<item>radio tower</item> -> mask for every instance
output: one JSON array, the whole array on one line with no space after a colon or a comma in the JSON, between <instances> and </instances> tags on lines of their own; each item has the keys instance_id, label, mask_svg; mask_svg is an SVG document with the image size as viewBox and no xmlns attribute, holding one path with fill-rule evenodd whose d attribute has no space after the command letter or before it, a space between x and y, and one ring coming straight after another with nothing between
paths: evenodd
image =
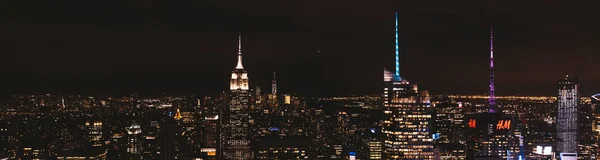
<instances>
[{"instance_id":1,"label":"radio tower","mask_svg":"<svg viewBox=\"0 0 600 160\"><path fill-rule=\"evenodd\" d=\"M496 111L495 95L494 74L494 67L493 40L493 26L490 26L490 83L489 88L490 86L489 93L489 112L491 113L495 113Z\"/></svg>"}]
</instances>

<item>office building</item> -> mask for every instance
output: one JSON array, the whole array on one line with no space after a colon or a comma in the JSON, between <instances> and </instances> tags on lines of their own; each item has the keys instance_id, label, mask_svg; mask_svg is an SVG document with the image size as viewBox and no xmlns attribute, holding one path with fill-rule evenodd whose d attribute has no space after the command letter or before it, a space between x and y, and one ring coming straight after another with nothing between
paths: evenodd
<instances>
[{"instance_id":1,"label":"office building","mask_svg":"<svg viewBox=\"0 0 600 160\"><path fill-rule=\"evenodd\" d=\"M252 158L252 155L250 147L249 120L249 83L248 74L244 69L242 63L241 40L241 35L238 41L238 61L236 66L232 73L230 81L230 96L229 106L224 110L223 115L224 119L223 124L223 159L248 159Z\"/></svg>"},{"instance_id":2,"label":"office building","mask_svg":"<svg viewBox=\"0 0 600 160\"><path fill-rule=\"evenodd\" d=\"M206 154L206 157L212 159L216 158L216 157L218 150L217 151L219 139L218 133L219 134L218 130L219 116L217 115L209 115L204 118L203 124L204 130L202 147L204 148L201 148L201 152Z\"/></svg>"},{"instance_id":3,"label":"office building","mask_svg":"<svg viewBox=\"0 0 600 160\"><path fill-rule=\"evenodd\" d=\"M127 132L127 143L126 152L130 154L133 157L138 157L137 155L141 154L142 152L142 137L143 139L141 132L142 134L141 126L135 123L130 126L125 128Z\"/></svg>"},{"instance_id":4,"label":"office building","mask_svg":"<svg viewBox=\"0 0 600 160\"><path fill-rule=\"evenodd\" d=\"M398 18L398 14L396 12L396 72L394 74L384 69L384 83L385 85L382 96L384 113L382 123L382 129L384 144L384 152L383 150L384 159L433 159L433 142L431 130L433 123L432 119L433 109L430 105L429 95L425 92L419 94L417 85L410 82L400 77L399 71L398 30L397 32Z\"/></svg>"},{"instance_id":5,"label":"office building","mask_svg":"<svg viewBox=\"0 0 600 160\"><path fill-rule=\"evenodd\" d=\"M360 159L376 160L380 160L382 159L383 141L382 141L380 136L381 134L379 129L374 128L370 128L368 132L367 133L363 133L361 139L361 148L359 149Z\"/></svg>"},{"instance_id":6,"label":"office building","mask_svg":"<svg viewBox=\"0 0 600 160\"><path fill-rule=\"evenodd\" d=\"M558 98L557 103L558 108L557 127L557 151L563 156L569 157L573 155L576 157L578 150L578 122L579 92L579 85L577 80L570 78L566 75L565 79L558 81Z\"/></svg>"},{"instance_id":7,"label":"office building","mask_svg":"<svg viewBox=\"0 0 600 160\"><path fill-rule=\"evenodd\" d=\"M463 107L446 96L441 96L436 99L434 104L435 110L435 125L433 133L439 134L439 139L436 140L436 144L446 144L455 143L453 144L464 142L465 138L464 136L463 123L464 115L463 111Z\"/></svg>"},{"instance_id":8,"label":"office building","mask_svg":"<svg viewBox=\"0 0 600 160\"><path fill-rule=\"evenodd\" d=\"M183 157L181 153L182 145L182 134L182 129L177 123L175 119L168 118L160 124L161 128L159 136L160 150L160 159L169 160L182 159Z\"/></svg>"},{"instance_id":9,"label":"office building","mask_svg":"<svg viewBox=\"0 0 600 160\"><path fill-rule=\"evenodd\" d=\"M593 138L594 143L596 146L600 146L600 93L598 93L591 96L591 104L593 112L593 124L592 122ZM596 148L596 157L600 157L600 148Z\"/></svg>"},{"instance_id":10,"label":"office building","mask_svg":"<svg viewBox=\"0 0 600 160\"><path fill-rule=\"evenodd\" d=\"M102 134L102 121L87 121L85 124L85 126L87 134L88 141L94 146L102 146L103 141Z\"/></svg>"}]
</instances>

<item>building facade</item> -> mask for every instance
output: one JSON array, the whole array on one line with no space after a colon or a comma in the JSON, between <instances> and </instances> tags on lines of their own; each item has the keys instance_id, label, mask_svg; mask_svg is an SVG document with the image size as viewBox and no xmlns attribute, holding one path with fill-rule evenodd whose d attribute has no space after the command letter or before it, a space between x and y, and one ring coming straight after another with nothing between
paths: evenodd
<instances>
[{"instance_id":1,"label":"building facade","mask_svg":"<svg viewBox=\"0 0 600 160\"><path fill-rule=\"evenodd\" d=\"M382 122L383 146L383 153L384 159L433 159L433 148L432 129L433 121L432 116L434 109L430 104L429 94L426 92L419 93L416 85L400 77L398 31L398 14L396 13L396 53L395 74L384 69L384 87L382 97L383 109L384 113Z\"/></svg>"},{"instance_id":2,"label":"building facade","mask_svg":"<svg viewBox=\"0 0 600 160\"><path fill-rule=\"evenodd\" d=\"M395 75L388 72L384 72L388 74L384 76L386 86L385 86L383 93L384 118L382 122L382 132L384 136L384 159L433 159L433 143L431 128L432 130L432 114L433 108L429 103L429 98L427 94L418 94L417 85L403 79L390 77Z\"/></svg>"},{"instance_id":3,"label":"building facade","mask_svg":"<svg viewBox=\"0 0 600 160\"><path fill-rule=\"evenodd\" d=\"M557 151L563 155L563 153L569 153L566 155L572 155L577 153L578 147L578 121L579 93L579 85L577 81L568 77L568 75L566 75L565 79L558 81L558 98L557 103L558 108L557 127Z\"/></svg>"},{"instance_id":4,"label":"building facade","mask_svg":"<svg viewBox=\"0 0 600 160\"><path fill-rule=\"evenodd\" d=\"M368 133L366 133L362 134L361 141L361 146L359 152L361 154L360 158L362 159L377 160L381 160L382 158L382 149L383 147L381 139L379 135L380 135L379 130L375 128L371 128Z\"/></svg>"},{"instance_id":5,"label":"building facade","mask_svg":"<svg viewBox=\"0 0 600 160\"><path fill-rule=\"evenodd\" d=\"M255 155L254 159L266 159L270 160L277 159L309 159L308 154L308 147L309 141L303 137L286 136L284 137L261 137L256 140L255 151Z\"/></svg>"},{"instance_id":6,"label":"building facade","mask_svg":"<svg viewBox=\"0 0 600 160\"><path fill-rule=\"evenodd\" d=\"M238 60L236 68L233 70L230 81L230 92L229 99L230 97L229 105L223 112L224 117L223 126L223 157L225 159L251 159L252 155L249 138L250 138L249 131L249 98L250 96L248 74L244 69L242 65L241 42L241 35L238 42Z\"/></svg>"},{"instance_id":7,"label":"building facade","mask_svg":"<svg viewBox=\"0 0 600 160\"><path fill-rule=\"evenodd\" d=\"M85 124L87 135L87 137L90 143L94 146L102 146L103 141L102 134L103 136L102 129L102 121L87 121Z\"/></svg>"}]
</instances>

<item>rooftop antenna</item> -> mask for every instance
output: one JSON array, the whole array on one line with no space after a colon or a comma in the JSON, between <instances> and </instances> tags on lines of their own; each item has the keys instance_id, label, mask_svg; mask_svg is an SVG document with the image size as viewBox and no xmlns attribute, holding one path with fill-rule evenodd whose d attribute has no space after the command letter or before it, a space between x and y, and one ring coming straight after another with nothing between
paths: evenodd
<instances>
[{"instance_id":1,"label":"rooftop antenna","mask_svg":"<svg viewBox=\"0 0 600 160\"><path fill-rule=\"evenodd\" d=\"M236 68L237 69L244 69L242 63L242 57L241 46L242 48L241 39L241 33L239 33L238 40L238 62Z\"/></svg>"},{"instance_id":2,"label":"rooftop antenna","mask_svg":"<svg viewBox=\"0 0 600 160\"><path fill-rule=\"evenodd\" d=\"M495 113L496 111L495 94L494 75L494 63L493 44L493 26L490 26L490 72L489 99L489 112L491 113Z\"/></svg>"},{"instance_id":3,"label":"rooftop antenna","mask_svg":"<svg viewBox=\"0 0 600 160\"><path fill-rule=\"evenodd\" d=\"M400 77L399 72L400 72L399 59L399 45L398 36L399 38L398 29L398 14L396 11L395 16L395 20L396 18L395 25L395 48L396 46L395 53L395 75L396 77Z\"/></svg>"}]
</instances>

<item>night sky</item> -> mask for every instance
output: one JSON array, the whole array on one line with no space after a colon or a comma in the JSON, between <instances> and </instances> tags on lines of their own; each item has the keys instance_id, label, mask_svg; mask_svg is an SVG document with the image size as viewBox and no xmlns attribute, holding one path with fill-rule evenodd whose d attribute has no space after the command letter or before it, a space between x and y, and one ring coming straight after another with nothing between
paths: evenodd
<instances>
[{"instance_id":1,"label":"night sky","mask_svg":"<svg viewBox=\"0 0 600 160\"><path fill-rule=\"evenodd\" d=\"M83 93L106 92L168 92L213 93L227 90L230 74L236 65L237 34L242 31L244 66L249 73L251 87L260 85L262 90L269 91L272 72L277 71L280 92L326 96L371 93L380 93L382 86L382 71L384 67L394 69L394 11L399 13L401 76L433 94L480 94L488 92L489 60L489 25L495 25L496 95L555 95L558 80L568 73L579 77L583 96L600 92L600 76L597 62L600 58L599 3L551 0L508 1L429 1L423 2L379 0L371 1L361 0L241 1L219 0L119 0L112 1L92 0L48 1L5 0L0 3L0 71L2 79L0 91L8 93L49 92L76 92Z\"/></svg>"}]
</instances>

